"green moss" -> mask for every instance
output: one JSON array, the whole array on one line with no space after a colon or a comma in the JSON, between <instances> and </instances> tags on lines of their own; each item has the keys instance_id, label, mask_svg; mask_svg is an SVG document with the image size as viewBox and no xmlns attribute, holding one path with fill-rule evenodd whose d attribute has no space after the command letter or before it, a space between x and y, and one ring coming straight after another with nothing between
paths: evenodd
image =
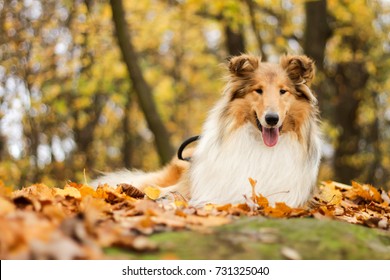
<instances>
[{"instance_id":1,"label":"green moss","mask_svg":"<svg viewBox=\"0 0 390 280\"><path fill-rule=\"evenodd\" d=\"M158 244L159 250L152 253L137 253L120 251L126 258L137 259L155 259L168 258L191 259L285 259L281 252L283 247L288 247L297 251L303 259L390 259L390 233L351 224L329 220L319 220L307 218L301 219L269 219L257 218L241 218L228 225L213 229L211 233L201 233L193 231L169 232L152 235L151 239ZM107 251L107 254L113 256L119 254Z\"/></svg>"}]
</instances>

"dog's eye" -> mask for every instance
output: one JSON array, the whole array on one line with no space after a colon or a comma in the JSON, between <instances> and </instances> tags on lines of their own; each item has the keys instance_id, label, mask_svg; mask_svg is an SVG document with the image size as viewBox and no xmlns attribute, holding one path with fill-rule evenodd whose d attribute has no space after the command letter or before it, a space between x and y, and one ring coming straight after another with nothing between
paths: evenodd
<instances>
[{"instance_id":1,"label":"dog's eye","mask_svg":"<svg viewBox=\"0 0 390 280\"><path fill-rule=\"evenodd\" d=\"M263 92L263 90L261 89L257 89L255 90L258 94L262 94Z\"/></svg>"},{"instance_id":2,"label":"dog's eye","mask_svg":"<svg viewBox=\"0 0 390 280\"><path fill-rule=\"evenodd\" d=\"M282 95L286 93L287 91L283 89L281 89L280 91L280 95L281 93Z\"/></svg>"}]
</instances>

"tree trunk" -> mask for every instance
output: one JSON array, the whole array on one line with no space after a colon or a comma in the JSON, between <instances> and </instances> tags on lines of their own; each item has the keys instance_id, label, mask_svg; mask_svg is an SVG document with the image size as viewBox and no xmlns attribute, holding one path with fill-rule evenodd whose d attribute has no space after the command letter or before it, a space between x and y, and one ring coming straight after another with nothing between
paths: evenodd
<instances>
[{"instance_id":1,"label":"tree trunk","mask_svg":"<svg viewBox=\"0 0 390 280\"><path fill-rule=\"evenodd\" d=\"M0 161L3 161L5 157L6 145L6 138L4 136L2 131L0 131ZM2 95L0 98L0 106L3 105L3 101L4 97ZM2 121L3 115L4 114L0 113L0 124ZM2 15L0 11L0 19ZM1 23L1 18L0 20L0 25ZM1 38L0 41L1 43Z\"/></svg>"},{"instance_id":2,"label":"tree trunk","mask_svg":"<svg viewBox=\"0 0 390 280\"><path fill-rule=\"evenodd\" d=\"M242 27L241 24L238 29L239 30L233 30L229 24L228 22L225 27L226 45L229 55L236 56L234 55L239 55L243 53L245 53L246 49L245 50L245 45Z\"/></svg>"},{"instance_id":3,"label":"tree trunk","mask_svg":"<svg viewBox=\"0 0 390 280\"><path fill-rule=\"evenodd\" d=\"M360 176L361 169L354 160L359 152L359 141L361 138L361 129L358 124L357 118L358 110L362 97L359 91L364 89L369 77L363 62L347 62L338 64L335 78L336 88L336 94L337 100L335 108L335 120L341 131L335 151L334 168L336 180L346 183L350 183L350 181Z\"/></svg>"},{"instance_id":4,"label":"tree trunk","mask_svg":"<svg viewBox=\"0 0 390 280\"><path fill-rule=\"evenodd\" d=\"M169 161L174 153L174 151L170 143L170 139L169 134L162 121L158 112L151 92L151 88L144 78L142 71L139 65L139 58L136 52L131 39L131 35L128 29L128 24L125 19L125 13L122 1L120 0L110 0L113 16L113 20L115 27L117 40L125 63L127 67L131 80L141 108L147 121L148 125L155 137L155 142L161 163L165 163Z\"/></svg>"},{"instance_id":5,"label":"tree trunk","mask_svg":"<svg viewBox=\"0 0 390 280\"><path fill-rule=\"evenodd\" d=\"M367 168L368 172L367 173L367 178L366 182L367 182L376 186L385 185L386 181L384 174L386 171L381 164L382 158L381 143L380 126L380 122L379 118L375 118L374 122L372 123L368 137L368 142L372 144L371 150L372 148L373 159ZM378 98L374 98L373 103L373 108L376 112L380 112L380 106ZM377 92L370 93L374 96L378 96Z\"/></svg>"},{"instance_id":6,"label":"tree trunk","mask_svg":"<svg viewBox=\"0 0 390 280\"><path fill-rule=\"evenodd\" d=\"M304 41L304 53L316 61L316 66L318 71L324 73L324 61L327 41L331 36L331 30L328 23L327 2L326 0L321 0L317 1L305 1L305 11L306 19ZM325 77L313 86L315 92L316 92L319 103L320 110L326 118L333 116L333 107L329 106L331 97L329 93L333 91L328 86L332 84L328 81L328 77Z\"/></svg>"},{"instance_id":7,"label":"tree trunk","mask_svg":"<svg viewBox=\"0 0 390 280\"><path fill-rule=\"evenodd\" d=\"M76 109L73 113L73 116L75 121L75 125L73 129L74 133L75 140L77 144L77 152L85 157L84 168L86 167L90 171L93 167L94 161L96 156L96 152L91 150L91 145L93 144L95 131L107 100L107 95L104 93L97 92L93 94L93 98L91 106L85 109L85 111L88 115L89 119L88 123L84 127L79 127L79 113ZM72 97L71 104L75 101Z\"/></svg>"},{"instance_id":8,"label":"tree trunk","mask_svg":"<svg viewBox=\"0 0 390 280\"><path fill-rule=\"evenodd\" d=\"M326 0L319 0L317 1L306 1L305 4L306 24L305 27L304 46L305 54L312 58L316 61L316 65L319 71L324 71L324 61L326 44L331 35L331 30L328 23L327 2Z\"/></svg>"},{"instance_id":9,"label":"tree trunk","mask_svg":"<svg viewBox=\"0 0 390 280\"><path fill-rule=\"evenodd\" d=\"M122 155L122 159L124 167L129 168L133 167L132 166L133 150L133 141L131 133L130 125L131 121L131 115L130 117L132 101L131 95L133 95L129 89L125 106L123 120L122 119L123 131L123 138Z\"/></svg>"},{"instance_id":10,"label":"tree trunk","mask_svg":"<svg viewBox=\"0 0 390 280\"><path fill-rule=\"evenodd\" d=\"M258 47L258 51L260 54L263 62L268 60L268 58L264 50L264 44L262 38L261 38L259 29L257 25L255 11L255 5L254 0L245 0L249 12L250 22Z\"/></svg>"}]
</instances>

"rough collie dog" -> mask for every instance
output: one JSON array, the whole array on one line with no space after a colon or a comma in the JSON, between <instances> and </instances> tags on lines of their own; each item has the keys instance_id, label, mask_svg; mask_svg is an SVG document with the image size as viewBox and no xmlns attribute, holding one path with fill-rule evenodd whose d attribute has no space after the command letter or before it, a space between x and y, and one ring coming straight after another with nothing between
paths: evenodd
<instances>
[{"instance_id":1,"label":"rough collie dog","mask_svg":"<svg viewBox=\"0 0 390 280\"><path fill-rule=\"evenodd\" d=\"M208 203L222 204L243 202L245 196L250 196L252 191L247 178L252 178L257 181L256 192L268 198L271 203L284 202L293 207L302 206L309 198L316 183L320 159L320 132L318 126L318 117L317 100L309 88L314 76L314 62L306 56L283 56L278 64L261 62L260 58L246 54L230 58L228 65L229 75L223 95L208 115L198 144L194 149L190 163L176 159L160 171L149 173L137 171L121 171L107 174L94 181L93 185L106 183L114 186L120 183L127 183L142 189L148 185L164 187L162 195L169 191L177 191L189 199L192 205L199 206Z\"/></svg>"}]
</instances>

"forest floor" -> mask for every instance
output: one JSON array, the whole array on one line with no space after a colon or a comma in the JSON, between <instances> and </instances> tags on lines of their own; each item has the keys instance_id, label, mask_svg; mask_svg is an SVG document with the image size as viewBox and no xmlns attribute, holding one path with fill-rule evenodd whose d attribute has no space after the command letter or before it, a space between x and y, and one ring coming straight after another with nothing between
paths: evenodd
<instances>
[{"instance_id":1,"label":"forest floor","mask_svg":"<svg viewBox=\"0 0 390 280\"><path fill-rule=\"evenodd\" d=\"M148 188L143 193L128 185L121 185L117 187L101 186L95 190L84 184L68 183L64 188L56 188L38 184L17 190L0 185L0 259L390 259L390 205L389 192L377 189L372 186L353 182L351 186L333 182L323 182L310 204L302 208L291 208L281 202L271 206L266 198L255 192L256 182L251 179L248 185L253 191L252 197L246 197L246 202L238 205L207 205L202 208L193 208L176 192L160 199L158 189Z\"/></svg>"}]
</instances>

